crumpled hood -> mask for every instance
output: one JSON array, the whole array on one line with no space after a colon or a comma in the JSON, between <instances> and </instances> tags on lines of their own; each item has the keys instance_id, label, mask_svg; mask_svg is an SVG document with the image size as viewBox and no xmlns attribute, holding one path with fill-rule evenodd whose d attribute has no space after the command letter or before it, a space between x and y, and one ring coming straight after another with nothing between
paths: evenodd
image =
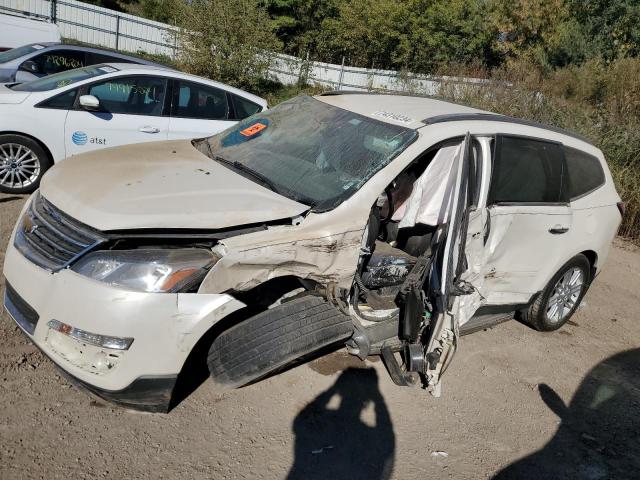
<instances>
[{"instance_id":1,"label":"crumpled hood","mask_svg":"<svg viewBox=\"0 0 640 480\"><path fill-rule=\"evenodd\" d=\"M294 217L306 211L308 207L278 194L212 160L193 147L190 140L138 144L101 150L68 158L53 167L43 178L40 190L42 195L54 205L75 219L102 231L129 229L217 229Z\"/></svg>"},{"instance_id":2,"label":"crumpled hood","mask_svg":"<svg viewBox=\"0 0 640 480\"><path fill-rule=\"evenodd\" d=\"M32 92L26 92L16 91L9 89L5 84L0 84L0 104L18 104L23 102Z\"/></svg>"}]
</instances>

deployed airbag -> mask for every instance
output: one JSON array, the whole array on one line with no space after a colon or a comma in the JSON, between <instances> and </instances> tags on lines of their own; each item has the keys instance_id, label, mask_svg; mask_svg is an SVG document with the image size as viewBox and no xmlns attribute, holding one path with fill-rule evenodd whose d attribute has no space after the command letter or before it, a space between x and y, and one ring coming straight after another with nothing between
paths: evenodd
<instances>
[{"instance_id":1,"label":"deployed airbag","mask_svg":"<svg viewBox=\"0 0 640 480\"><path fill-rule=\"evenodd\" d=\"M460 154L461 144L441 147L423 173L414 184L412 192L408 199L396 208L392 220L398 222L398 228L406 228L421 224L436 226L445 222L448 216L448 210L451 204L450 200L454 190L456 175L454 168L456 156Z\"/></svg>"}]
</instances>

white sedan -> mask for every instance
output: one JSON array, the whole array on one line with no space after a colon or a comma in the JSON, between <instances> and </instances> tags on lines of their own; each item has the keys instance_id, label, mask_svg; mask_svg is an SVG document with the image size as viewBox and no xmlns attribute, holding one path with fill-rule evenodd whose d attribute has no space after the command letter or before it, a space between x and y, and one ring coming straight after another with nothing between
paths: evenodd
<instances>
[{"instance_id":1,"label":"white sedan","mask_svg":"<svg viewBox=\"0 0 640 480\"><path fill-rule=\"evenodd\" d=\"M37 188L44 172L55 163L67 157L92 150L142 142L203 137L222 131L242 119L268 108L265 100L249 93L220 83L168 69L144 65L108 63L66 71L26 83L0 85L0 191L8 193L29 193Z\"/></svg>"}]
</instances>

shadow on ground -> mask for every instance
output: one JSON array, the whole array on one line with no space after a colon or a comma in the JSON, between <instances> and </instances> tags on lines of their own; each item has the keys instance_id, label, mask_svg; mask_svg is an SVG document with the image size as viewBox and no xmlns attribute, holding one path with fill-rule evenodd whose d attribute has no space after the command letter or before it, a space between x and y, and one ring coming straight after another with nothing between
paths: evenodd
<instances>
[{"instance_id":1,"label":"shadow on ground","mask_svg":"<svg viewBox=\"0 0 640 480\"><path fill-rule=\"evenodd\" d=\"M589 372L579 387L568 407L550 386L541 384L539 390L543 401L562 421L556 434L544 448L512 464L496 475L493 480L585 479L590 480L639 478L640 473L640 348L617 354L600 363Z\"/></svg>"},{"instance_id":2,"label":"shadow on ground","mask_svg":"<svg viewBox=\"0 0 640 480\"><path fill-rule=\"evenodd\" d=\"M340 374L334 385L320 394L299 413L293 422L293 432L295 436L295 459L287 480L330 479L334 480L349 479L385 480L390 478L394 462L395 440L391 419L383 398L378 388L378 379L376 371L372 368L348 368Z\"/></svg>"}]
</instances>

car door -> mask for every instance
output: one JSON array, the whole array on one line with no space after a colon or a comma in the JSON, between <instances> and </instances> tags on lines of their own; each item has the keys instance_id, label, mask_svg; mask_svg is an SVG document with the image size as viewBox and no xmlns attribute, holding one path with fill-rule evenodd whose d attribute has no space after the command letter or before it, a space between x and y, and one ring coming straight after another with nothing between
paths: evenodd
<instances>
[{"instance_id":1,"label":"car door","mask_svg":"<svg viewBox=\"0 0 640 480\"><path fill-rule=\"evenodd\" d=\"M165 99L167 87L167 79L162 77L141 75L133 76L114 77L85 86L80 94L93 95L100 101L100 108L96 111L83 110L76 101L76 108L68 113L65 127L65 142L67 155L82 153L99 148L104 148L137 143L166 140L170 120L165 113Z\"/></svg>"},{"instance_id":2,"label":"car door","mask_svg":"<svg viewBox=\"0 0 640 480\"><path fill-rule=\"evenodd\" d=\"M439 226L435 236L433 265L428 280L428 291L433 303L432 317L423 340L425 365L424 372L428 389L435 397L440 395L440 379L452 360L458 346L459 326L470 319L483 301L481 293L483 278L476 273L482 269L484 260L484 249L481 244L483 225L486 213L479 203L482 173L481 148L474 155L474 145L471 136L467 134L454 160L452 171L455 178L451 192L445 201L446 215L446 222Z\"/></svg>"},{"instance_id":3,"label":"car door","mask_svg":"<svg viewBox=\"0 0 640 480\"><path fill-rule=\"evenodd\" d=\"M37 78L72 69L82 67L86 65L85 52L72 49L64 48L55 48L53 49L46 49L42 52L35 55L24 61L17 69L15 82L25 82Z\"/></svg>"},{"instance_id":4,"label":"car door","mask_svg":"<svg viewBox=\"0 0 640 480\"><path fill-rule=\"evenodd\" d=\"M486 238L487 261L484 286L488 304L511 305L516 306L526 304L536 292L540 291L562 263L571 256L571 242L569 232L572 226L572 211L569 204L567 169L561 144L535 138L498 135L495 140L490 191L488 200L489 226Z\"/></svg>"},{"instance_id":5,"label":"car door","mask_svg":"<svg viewBox=\"0 0 640 480\"><path fill-rule=\"evenodd\" d=\"M186 80L176 79L174 82L170 124L169 129L169 139L186 139L211 136L235 124L235 120L230 120L230 107L227 94L224 90L215 87Z\"/></svg>"}]
</instances>

